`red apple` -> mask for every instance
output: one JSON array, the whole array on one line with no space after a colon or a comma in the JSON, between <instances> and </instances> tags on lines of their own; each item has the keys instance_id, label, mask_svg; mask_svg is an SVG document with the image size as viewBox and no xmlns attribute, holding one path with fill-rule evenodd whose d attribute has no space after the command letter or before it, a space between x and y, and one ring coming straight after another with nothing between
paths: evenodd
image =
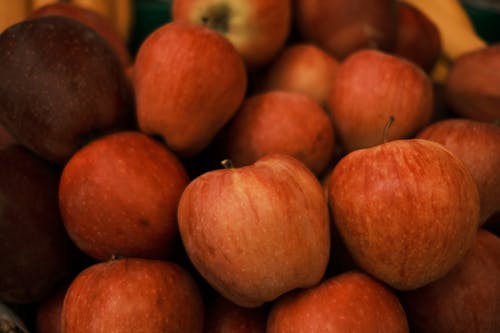
<instances>
[{"instance_id":1,"label":"red apple","mask_svg":"<svg viewBox=\"0 0 500 333\"><path fill-rule=\"evenodd\" d=\"M431 71L436 63L440 55L442 50L440 33L436 25L419 9L410 4L403 1L397 1L397 15L398 19L396 41L391 53L405 58L414 62L427 72Z\"/></svg>"},{"instance_id":2,"label":"red apple","mask_svg":"<svg viewBox=\"0 0 500 333\"><path fill-rule=\"evenodd\" d=\"M13 144L15 144L15 140L14 139L6 129L0 124L0 149L6 148L7 147Z\"/></svg>"},{"instance_id":3,"label":"red apple","mask_svg":"<svg viewBox=\"0 0 500 333\"><path fill-rule=\"evenodd\" d=\"M186 171L178 158L160 143L139 132L120 132L97 139L76 152L66 165L61 176L59 188L59 203L64 224L71 238L82 251L99 260L107 260L114 256L142 257L147 258L166 258L172 255L178 239L178 232L176 215L179 198L189 181Z\"/></svg>"},{"instance_id":4,"label":"red apple","mask_svg":"<svg viewBox=\"0 0 500 333\"><path fill-rule=\"evenodd\" d=\"M441 145L427 140L412 139L392 141L375 147L354 151L343 158L335 167L329 183L329 202L334 222L350 253L362 269L396 289L407 290L421 287L444 276L461 260L472 245L479 223L479 194L473 178L464 163Z\"/></svg>"},{"instance_id":5,"label":"red apple","mask_svg":"<svg viewBox=\"0 0 500 333\"><path fill-rule=\"evenodd\" d=\"M241 57L230 43L223 37L208 28L176 22L171 22L164 25L148 36L139 49L134 66L134 83L136 95L137 117L140 129L146 133L160 135L171 149L183 157L191 157L207 146L216 134L234 114L244 98L246 87L246 71Z\"/></svg>"},{"instance_id":6,"label":"red apple","mask_svg":"<svg viewBox=\"0 0 500 333\"><path fill-rule=\"evenodd\" d=\"M279 91L272 91L250 97L246 99L237 113L223 131L221 140L227 157L238 167L252 164L266 154L279 153L291 155L301 161L317 175L321 173L332 159L335 145L334 131L328 115L313 99L298 93Z\"/></svg>"},{"instance_id":7,"label":"red apple","mask_svg":"<svg viewBox=\"0 0 500 333\"><path fill-rule=\"evenodd\" d=\"M479 229L474 245L465 258L444 277L422 288L402 294L402 299L413 333L496 333L500 331L500 238L485 230Z\"/></svg>"},{"instance_id":8,"label":"red apple","mask_svg":"<svg viewBox=\"0 0 500 333\"><path fill-rule=\"evenodd\" d=\"M327 98L330 92L339 62L334 58L320 48L312 44L301 43L289 46L271 63L262 80L260 89L265 91L272 90L281 90L302 93L314 99L321 105L326 105Z\"/></svg>"},{"instance_id":9,"label":"red apple","mask_svg":"<svg viewBox=\"0 0 500 333\"><path fill-rule=\"evenodd\" d=\"M35 319L36 333L62 333L61 320L62 309L64 298L69 284L65 284L59 285L56 289L52 291L50 295L41 302L39 304L36 310Z\"/></svg>"},{"instance_id":10,"label":"red apple","mask_svg":"<svg viewBox=\"0 0 500 333\"><path fill-rule=\"evenodd\" d=\"M29 14L30 18L52 15L59 15L68 17L79 21L96 31L101 37L105 39L115 52L125 68L129 67L132 63L131 56L128 50L125 42L111 20L97 12L92 10L69 3L54 2L38 8Z\"/></svg>"},{"instance_id":11,"label":"red apple","mask_svg":"<svg viewBox=\"0 0 500 333\"><path fill-rule=\"evenodd\" d=\"M301 162L287 155L271 154L262 158L252 165L239 168L232 168L210 171L194 179L182 194L178 210L179 229L187 254L198 271L219 293L237 305L248 307L257 307L295 288L311 286L319 282L325 271L330 251L330 230L327 204L319 181Z\"/></svg>"},{"instance_id":12,"label":"red apple","mask_svg":"<svg viewBox=\"0 0 500 333\"><path fill-rule=\"evenodd\" d=\"M488 218L500 211L500 127L492 124L466 119L447 119L432 124L427 127L418 134L417 137L437 142L443 145L464 162L476 182L479 191L481 204L481 222L484 224Z\"/></svg>"},{"instance_id":13,"label":"red apple","mask_svg":"<svg viewBox=\"0 0 500 333\"><path fill-rule=\"evenodd\" d=\"M203 328L204 312L202 299L200 291L193 279L184 269L173 263L158 260L127 258L95 264L82 271L73 281L68 288L64 301L62 311L62 327L64 333L115 332L156 332L201 333Z\"/></svg>"},{"instance_id":14,"label":"red apple","mask_svg":"<svg viewBox=\"0 0 500 333\"><path fill-rule=\"evenodd\" d=\"M490 46L472 51L464 54L454 61L450 69L445 82L445 91L446 99L451 108L460 116L480 121L489 122L500 121L500 44L492 44Z\"/></svg>"},{"instance_id":15,"label":"red apple","mask_svg":"<svg viewBox=\"0 0 500 333\"><path fill-rule=\"evenodd\" d=\"M172 15L174 20L205 26L216 31L229 40L241 55L249 68L254 69L264 66L271 61L284 45L289 33L291 24L291 7L290 0L251 0L229 1L179 0L174 0L172 8Z\"/></svg>"},{"instance_id":16,"label":"red apple","mask_svg":"<svg viewBox=\"0 0 500 333\"><path fill-rule=\"evenodd\" d=\"M410 138L419 130L429 123L433 112L433 90L430 78L416 65L402 58L373 50L364 50L356 52L341 63L338 69L329 100L329 109L336 133L343 147L349 152L357 149L370 147L390 140ZM387 131L389 119L393 119L393 123Z\"/></svg>"},{"instance_id":17,"label":"red apple","mask_svg":"<svg viewBox=\"0 0 500 333\"><path fill-rule=\"evenodd\" d=\"M362 272L350 271L325 280L321 283L311 288L286 295L274 303L270 311L266 332L271 333L318 332L327 333L331 332L396 333L409 333L408 323L403 309L396 295L387 287Z\"/></svg>"},{"instance_id":18,"label":"red apple","mask_svg":"<svg viewBox=\"0 0 500 333\"><path fill-rule=\"evenodd\" d=\"M366 48L373 48L387 51L391 49L395 41L397 20L396 0L373 0L369 1L359 0L293 0L293 10L298 31L306 41L316 44L338 59L343 59L355 51Z\"/></svg>"}]
</instances>

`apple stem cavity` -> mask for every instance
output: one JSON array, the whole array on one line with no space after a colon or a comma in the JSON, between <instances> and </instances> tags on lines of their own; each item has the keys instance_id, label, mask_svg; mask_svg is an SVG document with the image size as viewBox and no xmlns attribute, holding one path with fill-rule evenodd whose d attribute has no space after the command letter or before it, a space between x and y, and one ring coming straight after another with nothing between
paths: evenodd
<instances>
[{"instance_id":1,"label":"apple stem cavity","mask_svg":"<svg viewBox=\"0 0 500 333\"><path fill-rule=\"evenodd\" d=\"M383 143L387 143L389 141L388 136L388 134L389 130L395 119L396 118L392 115L390 115L385 127L384 126L383 137Z\"/></svg>"},{"instance_id":2,"label":"apple stem cavity","mask_svg":"<svg viewBox=\"0 0 500 333\"><path fill-rule=\"evenodd\" d=\"M223 159L225 160L221 161L221 165L226 169L233 169L234 167L234 166L231 160L229 159Z\"/></svg>"},{"instance_id":3,"label":"apple stem cavity","mask_svg":"<svg viewBox=\"0 0 500 333\"><path fill-rule=\"evenodd\" d=\"M226 4L222 4L208 8L204 15L202 15L201 19L201 23L205 26L222 34L228 33L229 29L229 20L231 12L230 7Z\"/></svg>"}]
</instances>

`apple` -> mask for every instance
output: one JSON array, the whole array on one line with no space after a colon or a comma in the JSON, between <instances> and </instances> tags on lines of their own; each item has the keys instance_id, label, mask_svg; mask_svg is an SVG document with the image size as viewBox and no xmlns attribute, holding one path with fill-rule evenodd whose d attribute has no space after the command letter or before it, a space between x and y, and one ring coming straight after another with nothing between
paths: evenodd
<instances>
[{"instance_id":1,"label":"apple","mask_svg":"<svg viewBox=\"0 0 500 333\"><path fill-rule=\"evenodd\" d=\"M0 122L16 141L25 146L45 159L62 164L80 147L92 139L106 133L131 126L133 119L133 95L123 69L116 55L104 40L95 31L76 20L60 16L45 16L24 21L9 28L0 35L0 116Z\"/></svg>"},{"instance_id":2,"label":"apple","mask_svg":"<svg viewBox=\"0 0 500 333\"><path fill-rule=\"evenodd\" d=\"M334 58L317 46L309 43L296 43L285 48L274 61L270 64L259 85L262 91L278 90L302 93L312 98L321 105L326 105L327 98L330 92L331 88L339 62Z\"/></svg>"},{"instance_id":3,"label":"apple","mask_svg":"<svg viewBox=\"0 0 500 333\"><path fill-rule=\"evenodd\" d=\"M252 164L265 155L273 153L279 153L291 155L302 162L314 173L318 175L324 170L333 157L335 142L333 127L327 113L312 99L302 94L282 91L272 91L248 97L244 102L241 107L222 132L220 141L227 158L231 159L235 167L239 167Z\"/></svg>"},{"instance_id":4,"label":"apple","mask_svg":"<svg viewBox=\"0 0 500 333\"><path fill-rule=\"evenodd\" d=\"M139 132L128 131L111 134L93 141L75 153L64 167L59 184L59 204L64 225L70 237L83 252L100 261L108 260L113 256L119 256L149 258L167 258L173 254L178 237L177 218L177 207L179 198L190 180L180 160L162 144Z\"/></svg>"},{"instance_id":5,"label":"apple","mask_svg":"<svg viewBox=\"0 0 500 333\"><path fill-rule=\"evenodd\" d=\"M179 202L178 213L179 229L185 250L196 269L212 287L231 302L244 307L257 307L295 288L311 286L319 282L324 274L329 257L330 243L330 225L327 204L319 181L303 163L288 155L271 154L263 157L250 166L209 171L193 180L184 191Z\"/></svg>"},{"instance_id":6,"label":"apple","mask_svg":"<svg viewBox=\"0 0 500 333\"><path fill-rule=\"evenodd\" d=\"M37 333L62 333L61 320L62 308L65 295L69 285L68 283L61 284L55 289L44 299L40 302L38 304L35 315L35 324Z\"/></svg>"},{"instance_id":7,"label":"apple","mask_svg":"<svg viewBox=\"0 0 500 333\"><path fill-rule=\"evenodd\" d=\"M164 332L181 333L190 332L195 333L203 331L204 310L201 292L191 276L187 271L176 264L165 261L148 259L126 258L91 265L77 275L68 288L63 304L61 318L62 331L66 333L95 332Z\"/></svg>"},{"instance_id":8,"label":"apple","mask_svg":"<svg viewBox=\"0 0 500 333\"><path fill-rule=\"evenodd\" d=\"M1 258L0 273L0 301L15 304L24 304L37 302L47 296L54 287L73 271L79 258L79 254L66 233L59 212L57 197L59 174L58 169L21 146L13 145L6 148L0 149L0 254Z\"/></svg>"},{"instance_id":9,"label":"apple","mask_svg":"<svg viewBox=\"0 0 500 333\"><path fill-rule=\"evenodd\" d=\"M9 307L1 302L0 303L0 332L13 333L28 333L28 330L23 320Z\"/></svg>"},{"instance_id":10,"label":"apple","mask_svg":"<svg viewBox=\"0 0 500 333\"><path fill-rule=\"evenodd\" d=\"M397 16L398 20L396 38L395 44L390 53L403 57L417 64L425 71L430 73L439 58L442 49L440 32L434 22L423 12L418 8L410 4L403 1L397 1Z\"/></svg>"},{"instance_id":11,"label":"apple","mask_svg":"<svg viewBox=\"0 0 500 333\"><path fill-rule=\"evenodd\" d=\"M172 7L172 16L175 21L180 21L207 27L217 32L229 40L235 48L241 55L249 69L255 70L269 63L283 47L289 34L291 26L291 5L290 0L250 0L230 1L174 0Z\"/></svg>"},{"instance_id":12,"label":"apple","mask_svg":"<svg viewBox=\"0 0 500 333\"><path fill-rule=\"evenodd\" d=\"M139 127L143 132L161 136L171 150L183 158L191 157L204 149L238 109L245 95L247 80L245 67L241 57L228 40L206 27L177 22L172 22L163 25L149 35L139 48L134 65L133 78L136 96L136 110Z\"/></svg>"},{"instance_id":13,"label":"apple","mask_svg":"<svg viewBox=\"0 0 500 333\"><path fill-rule=\"evenodd\" d=\"M358 50L367 48L388 51L393 47L396 35L397 19L396 0L373 0L369 1L359 0L293 0L293 12L295 16L295 24L299 33L305 41L316 44L337 59L343 59Z\"/></svg>"},{"instance_id":14,"label":"apple","mask_svg":"<svg viewBox=\"0 0 500 333\"><path fill-rule=\"evenodd\" d=\"M14 139L4 127L0 125L0 149L2 149L9 146L16 143Z\"/></svg>"},{"instance_id":15,"label":"apple","mask_svg":"<svg viewBox=\"0 0 500 333\"><path fill-rule=\"evenodd\" d=\"M364 273L357 271L350 271L326 279L316 286L288 294L278 300L272 305L268 320L266 332L270 333L287 332L291 333L298 332L352 332L375 333L379 332L390 333L408 333L409 329L405 313L396 295L387 287Z\"/></svg>"},{"instance_id":16,"label":"apple","mask_svg":"<svg viewBox=\"0 0 500 333\"><path fill-rule=\"evenodd\" d=\"M496 125L472 120L455 118L442 120L429 125L416 135L418 138L425 139L437 142L443 145L448 149L456 156L463 161L471 173L477 185L480 194L481 212L481 221L483 225L487 219L500 211L500 127Z\"/></svg>"},{"instance_id":17,"label":"apple","mask_svg":"<svg viewBox=\"0 0 500 333\"><path fill-rule=\"evenodd\" d=\"M500 238L485 230L479 229L474 245L463 260L457 265L444 277L419 289L401 294L401 299L414 333L439 333L443 332L452 333L493 333L500 332L500 273Z\"/></svg>"},{"instance_id":18,"label":"apple","mask_svg":"<svg viewBox=\"0 0 500 333\"><path fill-rule=\"evenodd\" d=\"M328 102L329 110L336 133L341 145L348 152L377 145L390 140L411 138L418 131L429 123L433 113L433 88L429 76L415 64L400 57L388 54L375 50L361 50L354 53L342 62L338 68ZM393 118L392 125L388 125Z\"/></svg>"},{"instance_id":19,"label":"apple","mask_svg":"<svg viewBox=\"0 0 500 333\"><path fill-rule=\"evenodd\" d=\"M329 202L334 223L353 258L362 269L378 279L399 290L409 290L419 288L444 276L461 260L472 245L479 223L479 194L473 178L463 162L440 144L422 139L394 140L374 147L354 151L344 157L335 167L329 183Z\"/></svg>"},{"instance_id":20,"label":"apple","mask_svg":"<svg viewBox=\"0 0 500 333\"><path fill-rule=\"evenodd\" d=\"M204 333L265 333L267 317L267 307L249 308L241 307L218 295L216 295L207 302L205 314L205 322Z\"/></svg>"},{"instance_id":21,"label":"apple","mask_svg":"<svg viewBox=\"0 0 500 333\"><path fill-rule=\"evenodd\" d=\"M489 46L471 51L462 55L454 61L450 69L445 82L445 94L447 102L455 113L463 117L486 122L495 122L500 120L500 44L493 44Z\"/></svg>"}]
</instances>

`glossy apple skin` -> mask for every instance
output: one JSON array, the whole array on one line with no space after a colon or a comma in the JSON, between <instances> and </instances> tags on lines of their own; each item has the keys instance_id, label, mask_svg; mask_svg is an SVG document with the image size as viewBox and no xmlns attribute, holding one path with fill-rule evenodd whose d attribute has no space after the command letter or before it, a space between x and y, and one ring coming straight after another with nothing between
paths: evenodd
<instances>
[{"instance_id":1,"label":"glossy apple skin","mask_svg":"<svg viewBox=\"0 0 500 333\"><path fill-rule=\"evenodd\" d=\"M296 288L314 285L323 277L329 257L330 243L330 228L327 204L319 181L301 162L288 155L271 154L262 158L250 166L210 171L193 180L182 194L178 210L179 227L184 246L189 257L200 274L222 295L237 305L248 307L256 307L273 300L284 293Z\"/></svg>"},{"instance_id":2,"label":"glossy apple skin","mask_svg":"<svg viewBox=\"0 0 500 333\"><path fill-rule=\"evenodd\" d=\"M93 29L103 38L107 41L117 55L124 68L126 68L130 66L132 62L131 56L128 50L125 42L111 21L106 17L95 11L69 3L56 2L38 8L30 13L30 18L52 15L59 15L68 17L77 20Z\"/></svg>"},{"instance_id":3,"label":"glossy apple skin","mask_svg":"<svg viewBox=\"0 0 500 333\"><path fill-rule=\"evenodd\" d=\"M63 303L62 314L62 327L64 333L95 332L194 332L202 332L204 316L203 302L199 288L186 270L171 262L147 259L126 258L92 265L80 273L73 281L68 289Z\"/></svg>"},{"instance_id":4,"label":"glossy apple skin","mask_svg":"<svg viewBox=\"0 0 500 333\"><path fill-rule=\"evenodd\" d=\"M94 258L102 261L110 259L113 255L146 258L168 258L173 252L178 237L177 218L177 205L182 192L189 182L187 174L178 158L163 145L142 133L130 131L112 134L96 140L79 150L67 163L62 173L59 186L59 204L64 224L69 235L81 250Z\"/></svg>"},{"instance_id":5,"label":"glossy apple skin","mask_svg":"<svg viewBox=\"0 0 500 333\"><path fill-rule=\"evenodd\" d=\"M444 277L424 287L401 295L402 301L408 316L412 332L419 333L436 333L440 332L455 333L494 333L500 331L500 279L500 238L485 230L479 229L474 245L462 261Z\"/></svg>"},{"instance_id":6,"label":"glossy apple skin","mask_svg":"<svg viewBox=\"0 0 500 333\"><path fill-rule=\"evenodd\" d=\"M269 63L283 47L289 34L291 26L291 0L257 0L229 1L175 0L172 6L172 15L174 20L205 26L216 31L229 40L243 58L247 66L251 70L259 69ZM227 22L221 26L220 20Z\"/></svg>"},{"instance_id":7,"label":"glossy apple skin","mask_svg":"<svg viewBox=\"0 0 500 333\"><path fill-rule=\"evenodd\" d=\"M329 203L335 225L352 256L362 269L396 289L405 290L416 289L440 278L462 259L473 243L476 231L479 225L479 194L473 178L464 163L441 145L427 140L410 139L393 141L378 146L353 152L344 157L335 167L329 183Z\"/></svg>"},{"instance_id":8,"label":"glossy apple skin","mask_svg":"<svg viewBox=\"0 0 500 333\"><path fill-rule=\"evenodd\" d=\"M483 225L489 217L500 211L500 127L496 125L467 119L456 119L446 119L432 124L422 130L417 136L418 138L425 139L437 142L443 145L464 162L476 182L479 191L481 204L481 221Z\"/></svg>"},{"instance_id":9,"label":"glossy apple skin","mask_svg":"<svg viewBox=\"0 0 500 333\"><path fill-rule=\"evenodd\" d=\"M102 134L131 126L133 118L132 108L133 104L132 92L121 65L116 55L104 40L93 30L78 21L63 16L46 16L24 21L9 28L0 35L0 116L0 122L16 141L48 160L63 164L80 147L93 138Z\"/></svg>"},{"instance_id":10,"label":"glossy apple skin","mask_svg":"<svg viewBox=\"0 0 500 333\"><path fill-rule=\"evenodd\" d=\"M451 109L457 114L465 118L492 123L500 119L500 45L494 44L488 47L469 52L456 59L450 69L445 82L445 94L446 100Z\"/></svg>"},{"instance_id":11,"label":"glossy apple skin","mask_svg":"<svg viewBox=\"0 0 500 333\"><path fill-rule=\"evenodd\" d=\"M20 146L14 145L0 150L0 254L1 258L0 273L0 301L11 303L33 303L39 301L44 297L61 281L72 272L76 265L77 251L66 233L60 217L57 198L59 171L52 165Z\"/></svg>"},{"instance_id":12,"label":"glossy apple skin","mask_svg":"<svg viewBox=\"0 0 500 333\"><path fill-rule=\"evenodd\" d=\"M268 318L267 333L293 332L357 332L374 333L379 332L396 333L409 333L408 323L403 309L396 295L387 287L364 273L357 271L351 271L329 278L314 287L286 295L273 304Z\"/></svg>"},{"instance_id":13,"label":"glossy apple skin","mask_svg":"<svg viewBox=\"0 0 500 333\"><path fill-rule=\"evenodd\" d=\"M442 49L440 33L434 22L429 19L421 10L405 2L397 1L397 14L398 20L396 37L396 41L391 53L405 58L412 61L421 67L424 71L429 72L432 70L438 59Z\"/></svg>"},{"instance_id":14,"label":"glossy apple skin","mask_svg":"<svg viewBox=\"0 0 500 333\"><path fill-rule=\"evenodd\" d=\"M332 85L339 62L316 45L305 43L298 43L286 47L270 65L260 84L262 91L278 90L302 93L312 98L320 105L325 105Z\"/></svg>"},{"instance_id":15,"label":"glossy apple skin","mask_svg":"<svg viewBox=\"0 0 500 333\"><path fill-rule=\"evenodd\" d=\"M348 152L377 145L390 140L411 138L419 130L429 123L433 112L433 90L430 78L416 65L402 58L374 50L362 50L356 52L342 62L338 68L328 104L333 124L340 142L344 149ZM386 132L386 129L391 116L395 119Z\"/></svg>"},{"instance_id":16,"label":"glossy apple skin","mask_svg":"<svg viewBox=\"0 0 500 333\"><path fill-rule=\"evenodd\" d=\"M328 1L320 0L293 0L293 10L295 17L295 23L300 34L304 40L316 44L338 59L343 59L358 50L367 48L387 51L391 49L395 41L397 20L396 1L392 0L375 0L371 1L355 0L332 0Z\"/></svg>"},{"instance_id":17,"label":"glossy apple skin","mask_svg":"<svg viewBox=\"0 0 500 333\"><path fill-rule=\"evenodd\" d=\"M327 114L318 103L303 94L280 91L273 91L252 96L244 101L241 107L224 130L222 139L227 158L231 159L234 165L239 167L252 164L265 155L273 153L288 154L303 162L311 171L317 175L326 168L333 156L335 144L334 130Z\"/></svg>"},{"instance_id":18,"label":"glossy apple skin","mask_svg":"<svg viewBox=\"0 0 500 333\"><path fill-rule=\"evenodd\" d=\"M226 39L208 28L176 22L171 22L159 28L147 37L139 49L134 66L134 84L136 95L137 116L139 128L146 133L160 135L171 149L182 157L191 157L207 146L216 134L234 114L244 98L246 87L246 72L242 58Z\"/></svg>"}]
</instances>

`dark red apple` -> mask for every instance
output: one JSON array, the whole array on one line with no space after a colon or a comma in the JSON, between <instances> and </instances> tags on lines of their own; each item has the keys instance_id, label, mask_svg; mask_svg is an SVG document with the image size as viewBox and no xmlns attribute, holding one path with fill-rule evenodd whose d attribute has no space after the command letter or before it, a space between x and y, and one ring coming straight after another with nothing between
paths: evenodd
<instances>
[{"instance_id":1,"label":"dark red apple","mask_svg":"<svg viewBox=\"0 0 500 333\"><path fill-rule=\"evenodd\" d=\"M112 134L93 141L75 153L65 166L61 176L59 188L59 203L64 224L69 235L81 250L94 258L103 261L115 256L121 256L151 258L168 258L172 254L178 239L177 216L178 201L189 180L186 171L178 158L163 145L142 133L129 131Z\"/></svg>"},{"instance_id":2,"label":"dark red apple","mask_svg":"<svg viewBox=\"0 0 500 333\"><path fill-rule=\"evenodd\" d=\"M148 36L139 49L134 66L134 83L136 95L137 117L140 129L146 133L160 135L171 149L182 157L191 157L205 148L217 133L235 113L244 98L246 87L246 71L242 58L228 40L208 28L176 22L171 22L164 25Z\"/></svg>"},{"instance_id":3,"label":"dark red apple","mask_svg":"<svg viewBox=\"0 0 500 333\"><path fill-rule=\"evenodd\" d=\"M357 149L370 147L390 140L411 138L419 130L429 123L433 113L433 88L429 76L420 68L413 63L402 58L374 50L362 50L356 52L343 61L338 68L328 103L332 121L341 145L349 152ZM390 119L394 119L389 127Z\"/></svg>"},{"instance_id":4,"label":"dark red apple","mask_svg":"<svg viewBox=\"0 0 500 333\"><path fill-rule=\"evenodd\" d=\"M326 201L319 181L307 167L291 156L271 154L262 158L252 165L239 168L227 168L208 172L194 179L182 194L178 210L178 221L182 240L188 256L197 270L219 293L237 305L247 307L257 307L295 288L311 286L319 282L325 272L330 250L330 223Z\"/></svg>"},{"instance_id":5,"label":"dark red apple","mask_svg":"<svg viewBox=\"0 0 500 333\"><path fill-rule=\"evenodd\" d=\"M35 319L36 333L62 333L61 320L62 308L65 295L68 287L68 283L63 283L54 290L43 300L39 304L36 310Z\"/></svg>"},{"instance_id":6,"label":"dark red apple","mask_svg":"<svg viewBox=\"0 0 500 333\"><path fill-rule=\"evenodd\" d=\"M408 333L409 329L405 313L396 295L386 286L361 272L351 271L327 279L313 287L286 295L278 300L273 304L269 315L266 332L271 333L319 332L330 333L338 332L389 333Z\"/></svg>"},{"instance_id":7,"label":"dark red apple","mask_svg":"<svg viewBox=\"0 0 500 333\"><path fill-rule=\"evenodd\" d=\"M485 230L479 229L474 245L463 260L444 277L428 285L416 290L402 294L401 298L413 333L496 333L500 331L500 238Z\"/></svg>"},{"instance_id":8,"label":"dark red apple","mask_svg":"<svg viewBox=\"0 0 500 333\"><path fill-rule=\"evenodd\" d=\"M82 271L73 281L67 290L62 309L62 331L66 333L113 332L144 332L201 333L203 329L204 313L203 303L200 291L193 279L186 270L171 262L147 259L127 258L95 264Z\"/></svg>"},{"instance_id":9,"label":"dark red apple","mask_svg":"<svg viewBox=\"0 0 500 333\"><path fill-rule=\"evenodd\" d=\"M46 16L24 21L9 28L0 35L0 117L0 122L16 141L48 160L63 163L80 147L93 138L107 132L130 126L133 119L131 90L123 69L116 55L104 40L94 30L75 20L60 16Z\"/></svg>"},{"instance_id":10,"label":"dark red apple","mask_svg":"<svg viewBox=\"0 0 500 333\"><path fill-rule=\"evenodd\" d=\"M362 269L396 289L407 290L419 288L444 276L463 258L472 245L479 223L479 195L474 179L462 161L441 145L427 140L411 139L392 141L375 147L354 151L343 158L335 167L329 183L329 203L335 225L353 258Z\"/></svg>"},{"instance_id":11,"label":"dark red apple","mask_svg":"<svg viewBox=\"0 0 500 333\"><path fill-rule=\"evenodd\" d=\"M443 145L464 162L475 180L480 194L481 210L481 222L484 224L488 218L500 211L500 127L496 125L467 119L446 119L434 123L423 129L416 137L437 142Z\"/></svg>"},{"instance_id":12,"label":"dark red apple","mask_svg":"<svg viewBox=\"0 0 500 333\"><path fill-rule=\"evenodd\" d=\"M314 173L318 175L324 170L333 157L335 142L334 131L330 120L324 109L310 97L297 93L281 91L272 91L252 96L246 99L239 110L226 127L221 135L222 146L227 158L231 159L234 165L238 167L252 164L260 158L267 154L276 153L289 154L302 162Z\"/></svg>"}]
</instances>

